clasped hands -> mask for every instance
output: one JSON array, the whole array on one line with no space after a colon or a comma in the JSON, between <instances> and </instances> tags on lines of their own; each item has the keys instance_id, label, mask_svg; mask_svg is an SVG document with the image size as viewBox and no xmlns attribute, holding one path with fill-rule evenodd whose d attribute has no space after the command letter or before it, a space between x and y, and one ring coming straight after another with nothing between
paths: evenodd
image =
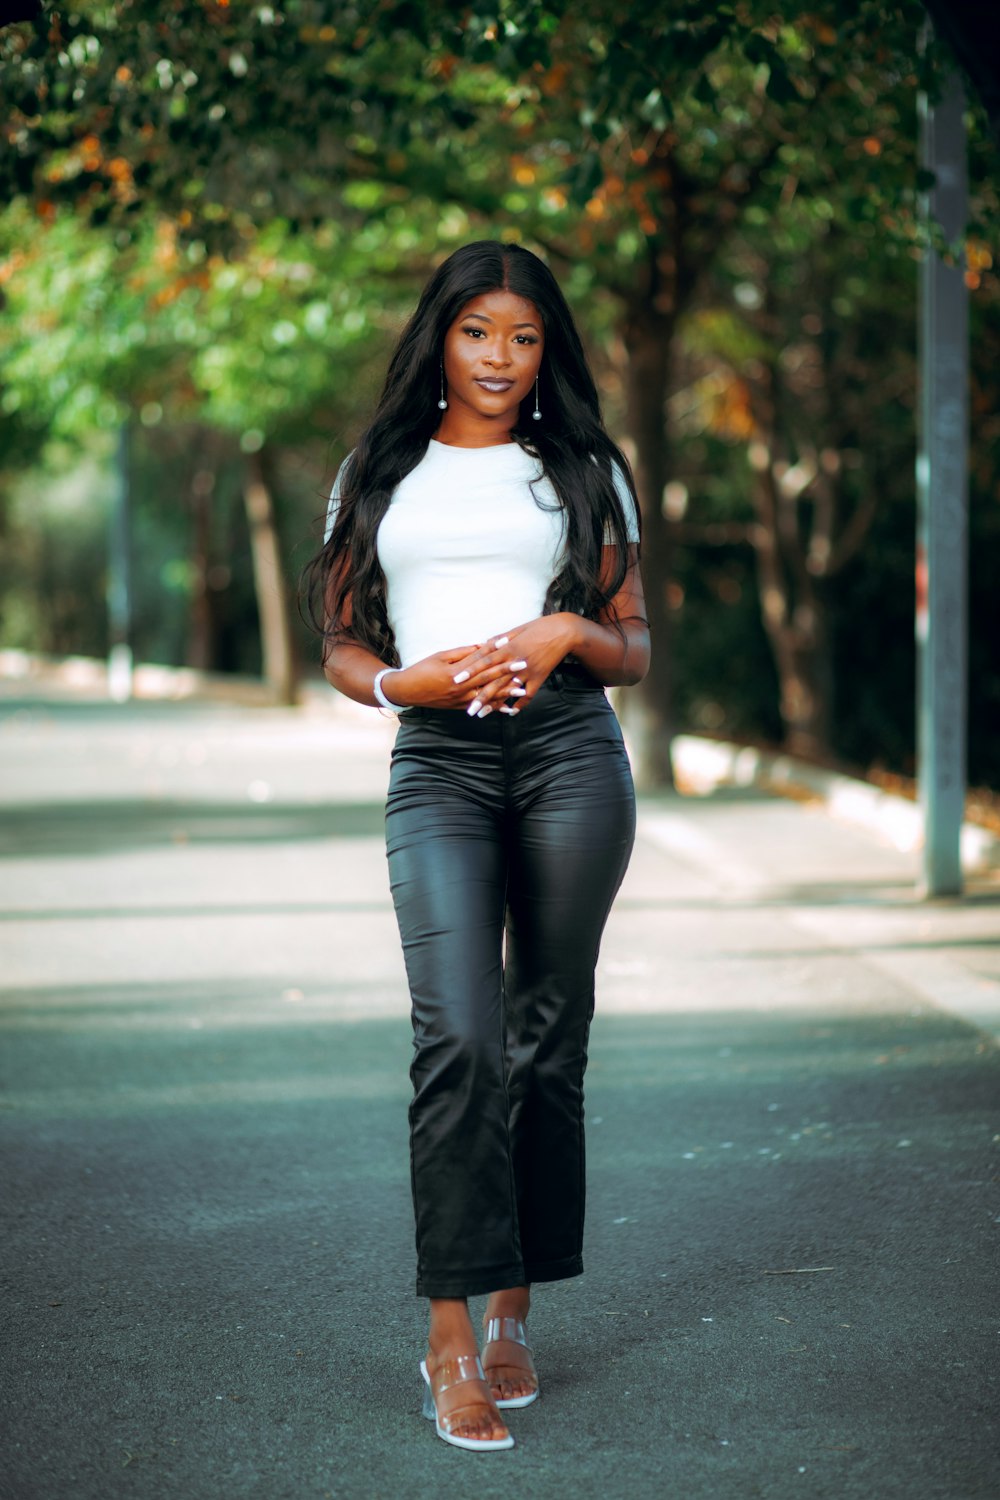
<instances>
[{"instance_id":1,"label":"clasped hands","mask_svg":"<svg viewBox=\"0 0 1000 1500\"><path fill-rule=\"evenodd\" d=\"M392 701L401 707L418 706L448 709L464 709L469 715L483 717L495 710L513 715L527 706L555 667L574 649L580 618L568 612L543 616L503 632L480 644L448 649L425 658L384 678L383 688Z\"/></svg>"}]
</instances>

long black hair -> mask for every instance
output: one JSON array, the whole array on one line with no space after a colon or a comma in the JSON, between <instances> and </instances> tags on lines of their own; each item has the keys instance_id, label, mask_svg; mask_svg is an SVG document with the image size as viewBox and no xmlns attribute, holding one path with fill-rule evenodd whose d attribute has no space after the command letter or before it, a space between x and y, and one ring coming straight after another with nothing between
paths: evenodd
<instances>
[{"instance_id":1,"label":"long black hair","mask_svg":"<svg viewBox=\"0 0 1000 1500\"><path fill-rule=\"evenodd\" d=\"M334 644L348 640L366 647L383 662L400 665L386 606L386 583L376 553L377 532L396 486L422 459L439 424L440 371L446 332L471 299L499 289L532 301L541 316L546 334L539 378L540 421L532 420L532 398L523 402L511 437L539 459L567 518L563 567L548 589L544 612L565 609L594 619L623 585L628 566L628 527L611 469L616 463L636 501L629 464L603 428L597 392L570 309L552 273L540 258L522 246L482 240L459 248L442 263L429 280L391 358L376 411L341 473L339 505L331 534L303 572L304 598L308 620L324 639L324 659ZM615 545L616 566L612 577L600 577L604 540Z\"/></svg>"}]
</instances>

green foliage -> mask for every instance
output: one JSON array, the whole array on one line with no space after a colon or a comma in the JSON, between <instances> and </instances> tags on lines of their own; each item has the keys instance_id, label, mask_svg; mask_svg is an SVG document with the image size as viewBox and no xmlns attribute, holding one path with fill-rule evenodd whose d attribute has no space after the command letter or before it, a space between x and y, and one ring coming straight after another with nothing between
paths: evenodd
<instances>
[{"instance_id":1,"label":"green foliage","mask_svg":"<svg viewBox=\"0 0 1000 1500\"><path fill-rule=\"evenodd\" d=\"M311 237L293 236L280 221L254 237L238 261L205 255L201 246L179 243L175 227L166 219L147 219L129 245L120 248L102 231L82 228L69 214L58 214L49 224L34 224L22 203L0 220L0 232L12 271L8 292L9 316L0 332L7 410L42 412L57 436L116 426L128 410L150 423L196 419L239 433L287 439L310 429L310 421L341 389L348 390L367 361L373 338L390 332L412 295L418 278L399 272L415 236L413 221L392 218L350 237L329 224Z\"/></svg>"},{"instance_id":2,"label":"green foliage","mask_svg":"<svg viewBox=\"0 0 1000 1500\"><path fill-rule=\"evenodd\" d=\"M833 547L869 506L870 543L816 574L835 678L834 748L851 757L905 760L912 746L912 568L913 322L915 258L928 237L919 218L914 102L917 87L938 88L947 54L917 47L925 12L917 0L717 5L661 0L631 10L599 1L480 0L465 9L422 0L362 4L136 4L81 0L73 8L0 37L0 84L11 107L0 179L14 203L0 221L9 315L0 329L8 466L29 458L46 433L83 444L133 413L154 452L177 430L225 433L220 469L265 442L279 451L286 537L300 536L317 509L325 478L371 402L390 342L431 266L458 243L487 233L521 239L545 252L585 325L613 430L628 433L627 352L643 322L673 344L669 397L670 474L689 494L679 532L674 593L679 704L692 725L775 738L780 727L751 548L735 534L753 524L762 447L783 474L817 468L791 509L807 548L824 504L834 505ZM997 241L996 156L973 112L971 237L977 262L979 415L1000 409L987 370L1000 367L996 278L987 246ZM161 470L163 531L147 538L169 566L148 587L189 597L189 513L165 489L187 490L182 453ZM985 548L996 548L997 442L978 447L974 522ZM981 683L997 681L979 555L973 638ZM978 773L1000 782L1000 766L975 733ZM236 552L245 542L223 525L214 546Z\"/></svg>"},{"instance_id":3,"label":"green foliage","mask_svg":"<svg viewBox=\"0 0 1000 1500\"><path fill-rule=\"evenodd\" d=\"M327 222L350 183L375 177L491 212L503 197L495 153L553 155L570 202L582 208L609 177L644 182L643 139L677 125L686 168L717 182L727 155L734 170L750 170L779 135L791 146L811 122L861 140L874 98L895 80L916 79L917 36L925 14L916 0L890 6L875 3L714 6L662 0L631 10L596 2L577 6L505 0L466 10L418 0L367 6L296 0L282 6L223 4L189 5L83 4L8 32L0 42L0 85L11 104L10 149L0 165L8 195L24 194L45 211L66 202L126 235L153 203L211 248L236 247L253 229L283 218L294 231ZM932 47L921 67L933 83L939 56ZM838 107L830 119L816 106L833 97ZM734 129L744 149L732 151Z\"/></svg>"}]
</instances>

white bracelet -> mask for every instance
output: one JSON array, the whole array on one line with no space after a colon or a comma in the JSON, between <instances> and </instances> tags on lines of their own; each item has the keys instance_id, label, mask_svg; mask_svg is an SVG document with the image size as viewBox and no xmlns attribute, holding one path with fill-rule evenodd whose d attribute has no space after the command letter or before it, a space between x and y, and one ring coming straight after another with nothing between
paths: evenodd
<instances>
[{"instance_id":1,"label":"white bracelet","mask_svg":"<svg viewBox=\"0 0 1000 1500\"><path fill-rule=\"evenodd\" d=\"M387 696L382 687L382 680L388 673L400 670L396 668L387 667L382 669L376 674L372 686L373 693L380 705L396 713L405 711L404 706L392 702Z\"/></svg>"}]
</instances>

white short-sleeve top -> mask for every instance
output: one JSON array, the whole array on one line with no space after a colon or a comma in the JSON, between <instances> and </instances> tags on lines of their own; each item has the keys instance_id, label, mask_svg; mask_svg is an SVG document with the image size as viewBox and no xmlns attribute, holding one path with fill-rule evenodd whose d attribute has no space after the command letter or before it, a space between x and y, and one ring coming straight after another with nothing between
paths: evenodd
<instances>
[{"instance_id":1,"label":"white short-sleeve top","mask_svg":"<svg viewBox=\"0 0 1000 1500\"><path fill-rule=\"evenodd\" d=\"M387 611L403 668L446 648L476 645L541 614L549 585L562 567L567 519L538 459L513 442L481 448L456 447L431 440L423 460L396 486L378 531L377 554L387 585ZM626 519L629 542L639 541L635 505L620 467L613 465L614 480ZM330 498L325 536L332 533L343 471L342 464Z\"/></svg>"}]
</instances>

